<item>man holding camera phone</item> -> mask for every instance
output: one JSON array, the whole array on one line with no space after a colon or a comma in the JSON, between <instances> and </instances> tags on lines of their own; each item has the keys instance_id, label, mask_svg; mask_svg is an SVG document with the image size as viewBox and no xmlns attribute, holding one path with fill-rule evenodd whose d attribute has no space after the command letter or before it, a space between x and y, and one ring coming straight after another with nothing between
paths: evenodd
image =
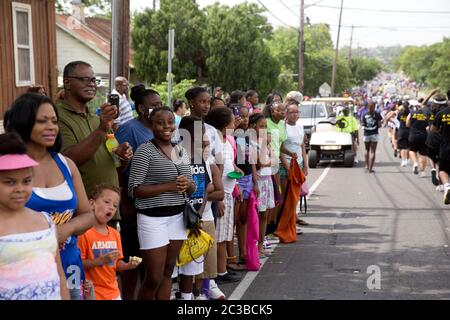
<instances>
[{"instance_id":1,"label":"man holding camera phone","mask_svg":"<svg viewBox=\"0 0 450 320\"><path fill-rule=\"evenodd\" d=\"M122 76L120 76L115 79L115 90L114 88L109 96L108 94L108 102L117 105L119 114L117 119L114 121L114 125L118 127L118 126L122 125L130 120L134 118L133 115L133 111L131 105L128 100L128 96L129 84L128 79Z\"/></svg>"},{"instance_id":2,"label":"man holding camera phone","mask_svg":"<svg viewBox=\"0 0 450 320\"><path fill-rule=\"evenodd\" d=\"M80 171L87 194L90 194L94 187L101 183L106 183L119 187L118 175L113 158L105 146L106 135L112 131L113 122L118 116L117 106L106 103L100 107L101 111L99 116L90 113L87 105L96 95L97 89L100 79L96 78L91 65L82 61L74 61L65 66L63 75L64 87L64 100L58 100L56 104L58 111L58 123L62 141L62 153L74 161ZM126 141L114 151L121 158L122 168L126 167L132 156L132 149ZM113 225L120 219L119 211L115 213Z\"/></svg>"}]
</instances>

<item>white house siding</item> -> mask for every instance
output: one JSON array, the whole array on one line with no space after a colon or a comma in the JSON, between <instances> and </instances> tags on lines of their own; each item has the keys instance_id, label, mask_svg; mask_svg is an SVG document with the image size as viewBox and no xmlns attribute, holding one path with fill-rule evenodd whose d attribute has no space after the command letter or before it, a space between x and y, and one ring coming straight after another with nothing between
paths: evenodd
<instances>
[{"instance_id":1,"label":"white house siding","mask_svg":"<svg viewBox=\"0 0 450 320\"><path fill-rule=\"evenodd\" d=\"M59 86L62 86L62 76L64 68L70 62L77 60L82 60L92 65L94 72L98 75L109 75L109 60L87 46L82 42L58 27L57 28L57 50L58 80Z\"/></svg>"}]
</instances>

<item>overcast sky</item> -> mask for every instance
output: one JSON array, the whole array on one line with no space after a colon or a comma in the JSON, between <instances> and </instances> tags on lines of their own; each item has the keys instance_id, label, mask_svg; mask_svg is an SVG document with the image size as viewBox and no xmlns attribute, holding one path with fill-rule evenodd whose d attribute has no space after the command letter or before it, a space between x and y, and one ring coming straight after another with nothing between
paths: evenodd
<instances>
[{"instance_id":1,"label":"overcast sky","mask_svg":"<svg viewBox=\"0 0 450 320\"><path fill-rule=\"evenodd\" d=\"M350 45L351 28L354 24L353 46L367 47L401 45L417 45L430 44L441 41L445 37L450 37L450 0L344 0L344 9L343 13L340 46ZM251 0L247 2L262 3L270 12L265 13L274 27L288 25L298 28L299 24L299 16L300 0ZM305 16L309 18L311 23L325 22L331 25L333 41L336 42L341 0L305 0L305 6L313 5L305 9ZM246 1L242 0L197 0L201 8L217 2L231 6ZM152 7L154 0L131 0L131 9L139 11L147 7Z\"/></svg>"}]
</instances>

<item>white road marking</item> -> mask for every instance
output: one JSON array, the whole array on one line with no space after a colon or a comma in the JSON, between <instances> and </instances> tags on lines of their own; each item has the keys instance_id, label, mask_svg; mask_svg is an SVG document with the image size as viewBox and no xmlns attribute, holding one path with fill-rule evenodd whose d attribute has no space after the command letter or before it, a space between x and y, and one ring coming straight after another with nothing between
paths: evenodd
<instances>
[{"instance_id":1,"label":"white road marking","mask_svg":"<svg viewBox=\"0 0 450 320\"><path fill-rule=\"evenodd\" d=\"M331 169L331 162L329 165L324 171L321 175L309 189L309 193L307 197L307 201L312 196L315 191L323 181L324 180Z\"/></svg>"},{"instance_id":2,"label":"white road marking","mask_svg":"<svg viewBox=\"0 0 450 320\"><path fill-rule=\"evenodd\" d=\"M256 278L262 269L265 264L270 258L265 258L267 259L262 260L261 265L259 271L253 272L247 272L245 276L229 297L228 300L241 300L244 295L253 282ZM307 196L307 200L310 197L324 180L331 169L331 162L328 167L324 171L321 175L309 189L309 195ZM277 244L272 244L272 251L276 250Z\"/></svg>"},{"instance_id":3,"label":"white road marking","mask_svg":"<svg viewBox=\"0 0 450 320\"><path fill-rule=\"evenodd\" d=\"M229 300L241 300L241 299L247 290L256 278L259 273L262 269L265 264L269 259L270 258L266 258L261 261L261 265L259 271L253 272L247 272L246 276L244 278L235 289L228 299ZM276 248L278 244L272 244L273 252Z\"/></svg>"}]
</instances>

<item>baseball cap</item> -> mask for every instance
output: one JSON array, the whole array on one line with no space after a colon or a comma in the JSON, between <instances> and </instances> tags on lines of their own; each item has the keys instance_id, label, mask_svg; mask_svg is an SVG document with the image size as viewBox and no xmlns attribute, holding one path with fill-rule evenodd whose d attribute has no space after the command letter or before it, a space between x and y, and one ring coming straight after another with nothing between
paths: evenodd
<instances>
[{"instance_id":1,"label":"baseball cap","mask_svg":"<svg viewBox=\"0 0 450 320\"><path fill-rule=\"evenodd\" d=\"M295 101L299 103L301 103L303 100L303 95L298 91L292 91L288 93L286 97L286 100L290 99Z\"/></svg>"},{"instance_id":2,"label":"baseball cap","mask_svg":"<svg viewBox=\"0 0 450 320\"><path fill-rule=\"evenodd\" d=\"M448 101L446 97L443 95L436 95L431 101L432 103L440 105L446 105Z\"/></svg>"},{"instance_id":3,"label":"baseball cap","mask_svg":"<svg viewBox=\"0 0 450 320\"><path fill-rule=\"evenodd\" d=\"M32 159L26 154L7 154L5 155L0 155L0 171L14 170L34 167L39 165L37 162Z\"/></svg>"}]
</instances>

